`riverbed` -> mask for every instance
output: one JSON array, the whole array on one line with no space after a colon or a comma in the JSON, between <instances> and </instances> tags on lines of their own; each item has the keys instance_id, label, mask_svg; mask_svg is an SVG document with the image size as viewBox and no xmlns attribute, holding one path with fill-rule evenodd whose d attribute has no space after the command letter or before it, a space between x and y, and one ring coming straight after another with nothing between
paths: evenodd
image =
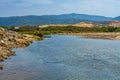
<instances>
[{"instance_id":1,"label":"riverbed","mask_svg":"<svg viewBox=\"0 0 120 80\"><path fill-rule=\"evenodd\" d=\"M31 45L25 48L23 48L13 49L14 52L15 50L16 56L11 57L4 62L2 62L3 68L4 69L0 71L0 80L120 80L120 41L104 39L99 39L85 38L77 36L56 35L55 35L51 35L51 37L49 38L45 38L44 40L40 41L36 41L31 44Z\"/></svg>"}]
</instances>

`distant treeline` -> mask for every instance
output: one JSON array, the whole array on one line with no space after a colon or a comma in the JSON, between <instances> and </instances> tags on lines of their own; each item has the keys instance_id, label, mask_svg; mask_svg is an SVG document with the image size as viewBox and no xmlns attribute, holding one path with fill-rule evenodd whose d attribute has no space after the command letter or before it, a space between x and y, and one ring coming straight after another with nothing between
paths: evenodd
<instances>
[{"instance_id":1,"label":"distant treeline","mask_svg":"<svg viewBox=\"0 0 120 80\"><path fill-rule=\"evenodd\" d=\"M61 27L60 25L60 27L56 26L58 27L53 26L55 27L51 26L43 28L39 28L38 26L22 26L18 28L18 29L14 27L12 27L9 29L19 32L23 32L24 34L24 32L33 34L31 33L35 32L33 33L37 32L40 32L45 34L48 33L48 34L51 33L67 33L72 32L72 33L87 32L120 32L120 27L81 27L69 26L65 26Z\"/></svg>"},{"instance_id":2,"label":"distant treeline","mask_svg":"<svg viewBox=\"0 0 120 80\"><path fill-rule=\"evenodd\" d=\"M43 31L47 31L59 33L64 32L71 32L75 33L84 32L120 32L120 27L77 27L73 26L59 27L51 27L53 26L44 28L40 29Z\"/></svg>"}]
</instances>

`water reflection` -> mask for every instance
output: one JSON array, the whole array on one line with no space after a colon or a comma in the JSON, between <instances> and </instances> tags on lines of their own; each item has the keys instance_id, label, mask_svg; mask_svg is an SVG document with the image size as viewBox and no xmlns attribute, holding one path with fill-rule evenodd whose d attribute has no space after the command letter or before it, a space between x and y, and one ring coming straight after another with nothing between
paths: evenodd
<instances>
[{"instance_id":1,"label":"water reflection","mask_svg":"<svg viewBox=\"0 0 120 80\"><path fill-rule=\"evenodd\" d=\"M0 70L3 70L3 66L1 64L0 66Z\"/></svg>"},{"instance_id":2,"label":"water reflection","mask_svg":"<svg viewBox=\"0 0 120 80\"><path fill-rule=\"evenodd\" d=\"M51 38L51 35L44 35L44 38Z\"/></svg>"}]
</instances>

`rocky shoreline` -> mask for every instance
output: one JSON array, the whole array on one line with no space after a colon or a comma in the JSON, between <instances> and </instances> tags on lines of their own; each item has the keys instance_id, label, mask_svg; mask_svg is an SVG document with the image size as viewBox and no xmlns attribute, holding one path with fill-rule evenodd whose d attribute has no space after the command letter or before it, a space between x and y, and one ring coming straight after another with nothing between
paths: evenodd
<instances>
[{"instance_id":1,"label":"rocky shoreline","mask_svg":"<svg viewBox=\"0 0 120 80\"><path fill-rule=\"evenodd\" d=\"M5 60L10 56L12 56L16 54L11 50L14 48L19 48L28 46L29 44L36 40L37 40L39 39L34 36L26 34L19 34L15 32L7 30L3 28L0 28L0 62L1 62ZM0 69L2 69L2 65L0 65Z\"/></svg>"}]
</instances>

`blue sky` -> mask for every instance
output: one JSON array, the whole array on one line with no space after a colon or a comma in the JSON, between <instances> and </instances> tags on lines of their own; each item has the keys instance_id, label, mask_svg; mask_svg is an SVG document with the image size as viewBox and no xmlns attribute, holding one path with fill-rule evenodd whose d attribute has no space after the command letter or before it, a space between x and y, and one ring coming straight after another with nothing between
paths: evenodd
<instances>
[{"instance_id":1,"label":"blue sky","mask_svg":"<svg viewBox=\"0 0 120 80\"><path fill-rule=\"evenodd\" d=\"M110 17L120 16L120 0L0 0L0 16L2 17L11 16L15 16L32 15L43 15L60 14L75 13L84 14L98 15L105 16L112 16Z\"/></svg>"}]
</instances>

